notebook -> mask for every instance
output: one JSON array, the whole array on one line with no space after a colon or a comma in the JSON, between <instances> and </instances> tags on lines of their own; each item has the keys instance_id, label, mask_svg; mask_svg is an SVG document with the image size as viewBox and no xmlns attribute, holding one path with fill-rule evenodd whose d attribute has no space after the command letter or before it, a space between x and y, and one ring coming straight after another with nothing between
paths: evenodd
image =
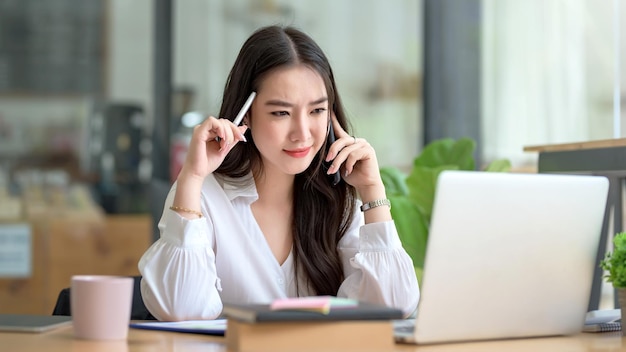
<instances>
[{"instance_id":1,"label":"notebook","mask_svg":"<svg viewBox=\"0 0 626 352\"><path fill-rule=\"evenodd\" d=\"M0 331L17 332L43 332L71 324L71 316L33 315L7 314L0 314Z\"/></svg>"},{"instance_id":2,"label":"notebook","mask_svg":"<svg viewBox=\"0 0 626 352\"><path fill-rule=\"evenodd\" d=\"M420 344L574 334L581 331L585 321L608 190L608 180L602 176L496 173L473 171L444 171L439 176L430 228L421 289L421 295L414 326L409 333L396 332L396 341Z\"/></svg>"},{"instance_id":3,"label":"notebook","mask_svg":"<svg viewBox=\"0 0 626 352\"><path fill-rule=\"evenodd\" d=\"M583 328L583 332L606 332L621 331L621 309L617 308L618 309L614 309L594 310L586 313L585 324Z\"/></svg>"},{"instance_id":4,"label":"notebook","mask_svg":"<svg viewBox=\"0 0 626 352\"><path fill-rule=\"evenodd\" d=\"M310 309L301 307L295 308L276 308L271 305L265 304L239 304L225 303L222 312L226 317L249 323L282 322L338 321L385 320L401 319L404 313L399 309L388 307L383 305L364 302L356 302L352 305L347 305L340 303L334 305L324 312L317 309ZM336 298L337 302L349 301L348 299ZM305 300L318 297L303 298Z\"/></svg>"}]
</instances>

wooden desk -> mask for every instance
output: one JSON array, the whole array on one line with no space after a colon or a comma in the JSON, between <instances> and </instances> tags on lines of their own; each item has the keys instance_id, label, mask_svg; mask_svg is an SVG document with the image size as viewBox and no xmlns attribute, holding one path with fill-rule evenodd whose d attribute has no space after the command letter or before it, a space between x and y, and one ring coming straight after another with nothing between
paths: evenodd
<instances>
[{"instance_id":1,"label":"wooden desk","mask_svg":"<svg viewBox=\"0 0 626 352\"><path fill-rule=\"evenodd\" d=\"M600 175L609 178L609 195L607 201L607 206L600 236L600 243L597 254L597 266L595 270L591 291L591 295L588 310L598 309L601 296L602 277L603 273L599 265L600 261L605 255L610 226L608 226L613 212L613 219L612 234L623 231L623 186L626 179L626 138L549 145L529 146L523 149L527 152L539 152L538 167L538 173L559 173ZM615 307L620 306L615 298Z\"/></svg>"},{"instance_id":2,"label":"wooden desk","mask_svg":"<svg viewBox=\"0 0 626 352\"><path fill-rule=\"evenodd\" d=\"M68 326L54 331L39 334L25 333L0 333L0 345L3 351L22 352L44 351L49 352L85 351L92 352L105 351L110 352L174 351L178 352L195 351L211 352L226 351L224 338L203 335L130 329L128 341L100 342L73 339L72 327ZM586 333L573 336L508 340L419 346L414 345L396 344L393 351L423 351L427 352L460 351L522 351L545 352L566 351L626 351L626 341L622 337L620 332L594 334Z\"/></svg>"}]
</instances>

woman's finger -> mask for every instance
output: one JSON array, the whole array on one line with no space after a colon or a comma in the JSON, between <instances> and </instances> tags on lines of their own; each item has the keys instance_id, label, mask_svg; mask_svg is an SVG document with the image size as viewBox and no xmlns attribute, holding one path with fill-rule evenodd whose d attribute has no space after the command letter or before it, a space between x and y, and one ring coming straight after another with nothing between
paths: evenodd
<instances>
[{"instance_id":1,"label":"woman's finger","mask_svg":"<svg viewBox=\"0 0 626 352\"><path fill-rule=\"evenodd\" d=\"M331 122L333 126L335 133L336 138L338 139L346 137L349 137L349 134L342 128L337 119L334 113L335 112L331 112Z\"/></svg>"},{"instance_id":2,"label":"woman's finger","mask_svg":"<svg viewBox=\"0 0 626 352\"><path fill-rule=\"evenodd\" d=\"M214 119L212 127L210 131L210 136L208 142L213 141L218 142L221 150L225 150L229 148L227 147L233 145L239 141L245 141L243 134L247 128L247 126L235 126L230 120L224 119Z\"/></svg>"},{"instance_id":3,"label":"woman's finger","mask_svg":"<svg viewBox=\"0 0 626 352\"><path fill-rule=\"evenodd\" d=\"M222 138L223 134L223 128L219 120L213 116L209 116L208 118L199 125L195 126L194 131L199 129L201 134L202 140L207 142L213 140L218 137Z\"/></svg>"},{"instance_id":4,"label":"woman's finger","mask_svg":"<svg viewBox=\"0 0 626 352\"><path fill-rule=\"evenodd\" d=\"M369 144L365 145L359 145L357 149L350 153L344 162L345 176L349 176L353 172L355 168L357 163L366 160L370 158L370 154L371 150L370 149Z\"/></svg>"},{"instance_id":5,"label":"woman's finger","mask_svg":"<svg viewBox=\"0 0 626 352\"><path fill-rule=\"evenodd\" d=\"M358 143L354 143L355 139L349 136L341 139L335 142L331 149L339 149L336 153L332 150L329 154L333 153L337 154L330 160L333 160L332 164L328 171L329 174L337 171L344 163L350 155L362 147ZM349 167L353 167L354 163L360 159L360 154L354 155L358 158Z\"/></svg>"},{"instance_id":6,"label":"woman's finger","mask_svg":"<svg viewBox=\"0 0 626 352\"><path fill-rule=\"evenodd\" d=\"M339 153L345 149L345 148L350 146L356 144L357 138L349 136L346 132L343 137L337 139L329 149L326 157L326 161L330 161L335 159Z\"/></svg>"},{"instance_id":7,"label":"woman's finger","mask_svg":"<svg viewBox=\"0 0 626 352\"><path fill-rule=\"evenodd\" d=\"M234 143L233 130L233 128L232 123L229 123L230 121L224 119L220 119L221 124L224 132L224 134L221 138L220 143L221 150L225 149L229 149L227 148Z\"/></svg>"}]
</instances>

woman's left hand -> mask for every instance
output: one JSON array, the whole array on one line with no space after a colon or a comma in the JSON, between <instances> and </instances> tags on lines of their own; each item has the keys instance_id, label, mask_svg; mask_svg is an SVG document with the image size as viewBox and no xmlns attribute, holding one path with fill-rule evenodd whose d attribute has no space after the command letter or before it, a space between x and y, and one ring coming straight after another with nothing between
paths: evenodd
<instances>
[{"instance_id":1,"label":"woman's left hand","mask_svg":"<svg viewBox=\"0 0 626 352\"><path fill-rule=\"evenodd\" d=\"M351 136L340 126L333 113L331 119L335 133L336 140L331 146L325 160L333 162L328 170L328 174L332 174L339 170L342 177L347 183L355 187L358 191L371 188L378 188L383 186L375 151L371 145L364 139Z\"/></svg>"}]
</instances>

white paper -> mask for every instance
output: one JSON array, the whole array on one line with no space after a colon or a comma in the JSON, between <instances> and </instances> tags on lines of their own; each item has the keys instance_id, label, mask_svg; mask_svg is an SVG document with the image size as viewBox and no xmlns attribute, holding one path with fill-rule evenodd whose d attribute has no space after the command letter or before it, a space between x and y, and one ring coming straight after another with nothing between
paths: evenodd
<instances>
[{"instance_id":1,"label":"white paper","mask_svg":"<svg viewBox=\"0 0 626 352\"><path fill-rule=\"evenodd\" d=\"M223 335L226 330L227 323L226 319L218 319L214 320L196 320L190 321L168 322L141 322L131 323L130 326L134 328L182 332L199 333L204 333L214 335Z\"/></svg>"}]
</instances>

